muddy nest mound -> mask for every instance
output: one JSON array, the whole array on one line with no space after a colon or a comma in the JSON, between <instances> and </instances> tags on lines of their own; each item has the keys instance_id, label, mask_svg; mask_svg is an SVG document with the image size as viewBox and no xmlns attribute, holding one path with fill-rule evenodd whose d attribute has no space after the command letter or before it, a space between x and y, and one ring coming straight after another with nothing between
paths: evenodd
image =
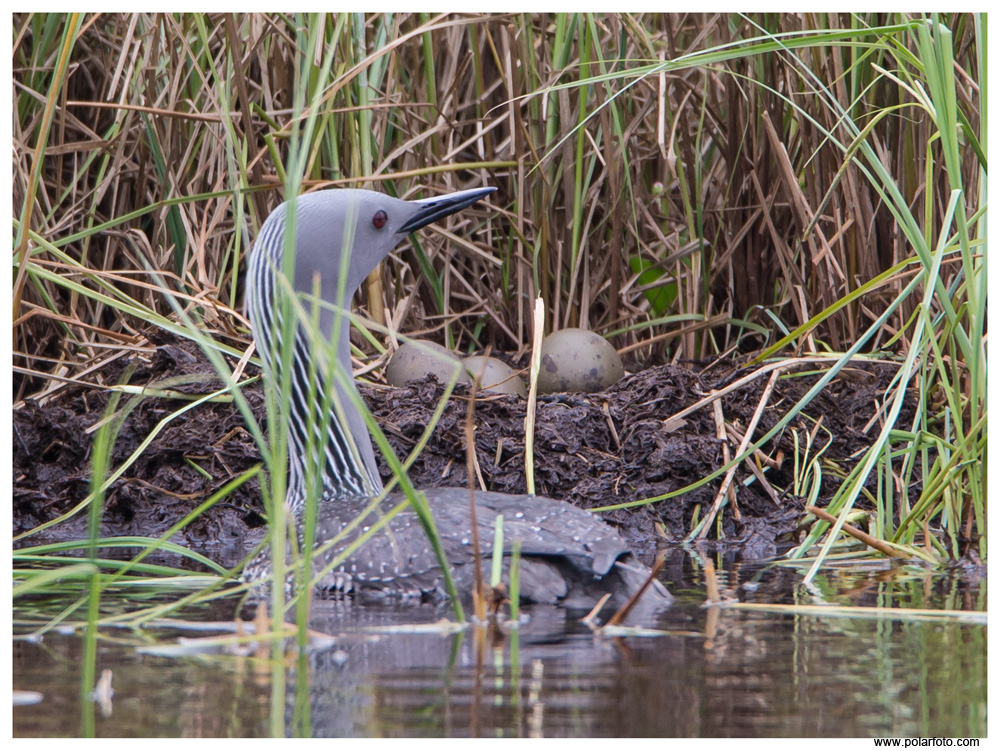
<instances>
[{"instance_id":1,"label":"muddy nest mound","mask_svg":"<svg viewBox=\"0 0 1000 751\"><path fill-rule=\"evenodd\" d=\"M672 416L751 373L735 362L715 363L709 368L657 365L627 376L606 391L593 394L558 394L538 399L534 450L536 491L589 509L671 494L711 474L726 462L712 404L677 419ZM135 366L128 383L172 390L173 395L139 397L123 421L113 452L112 469L122 466L159 427L158 432L107 491L103 520L104 534L158 536L240 474L261 462L260 452L232 401L208 402L178 414L194 398L223 386L196 345L157 334L153 348L109 363L99 375L105 385L119 382L127 366ZM762 448L769 492L745 463L736 470L736 501L721 510L725 544L740 544L748 558L773 554L782 540L789 540L802 516L802 500L783 490L792 486L793 453L804 449L806 436L815 432L812 454L824 447L826 462L843 462L870 444L879 428L874 416L897 367L882 362L853 364L827 385L794 422ZM68 512L89 496L92 441L108 400L108 389L70 386L45 400L28 400L14 411L14 533L20 533ZM478 468L487 490L526 493L523 430L526 401L515 396L490 396L476 400L474 415ZM636 545L654 538L682 539L712 506L722 480L718 478L682 494L648 505L604 512L603 516ZM361 385L362 394L399 457L407 456L420 438L443 392L432 380L403 388ZM449 402L427 445L409 472L418 487L467 486L464 432L469 392L460 386ZM231 544L259 535L264 520L257 477L239 487L177 535L176 540L199 548L215 543ZM800 366L775 382L754 434L768 431L821 377L814 363ZM719 401L732 455L758 407L769 378L765 374L725 394ZM46 537L70 538L85 533L85 512L46 530ZM256 417L266 431L263 393L258 382L243 390ZM819 504L837 488L828 471ZM383 479L392 475L380 459Z\"/></svg>"}]
</instances>

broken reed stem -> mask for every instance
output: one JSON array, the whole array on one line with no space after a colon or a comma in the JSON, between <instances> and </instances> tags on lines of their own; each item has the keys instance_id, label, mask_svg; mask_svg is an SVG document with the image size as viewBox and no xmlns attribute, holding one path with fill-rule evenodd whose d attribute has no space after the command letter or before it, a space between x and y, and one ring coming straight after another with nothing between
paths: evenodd
<instances>
[{"instance_id":1,"label":"broken reed stem","mask_svg":"<svg viewBox=\"0 0 1000 751\"><path fill-rule=\"evenodd\" d=\"M850 524L844 523L840 530L887 556L895 558L909 558L907 554L875 538ZM835 524L838 518L817 506L807 505L803 510L831 524Z\"/></svg>"},{"instance_id":2,"label":"broken reed stem","mask_svg":"<svg viewBox=\"0 0 1000 751\"><path fill-rule=\"evenodd\" d=\"M472 470L479 485L479 490L486 491L486 487L474 443L474 435L475 429L474 422L471 426L471 434L469 433L471 417L474 411L470 403L475 401L483 387L483 381L491 353L492 347L488 345L483 355L483 359L478 370L474 372L466 366L466 370L473 378L473 386L469 397L470 405L467 409L467 419L466 432L467 448L471 448L471 452L467 451L467 462L471 456ZM470 475L470 488L472 487ZM490 386L495 384L487 384Z\"/></svg>"},{"instance_id":3,"label":"broken reed stem","mask_svg":"<svg viewBox=\"0 0 1000 751\"><path fill-rule=\"evenodd\" d=\"M723 455L723 463L728 464L731 459L730 447L728 439L728 435L722 409L721 399L713 402L713 415L716 425L717 439L721 442ZM733 511L733 516L737 521L741 519L741 515L737 503L736 495L734 487L730 484L728 491L728 495Z\"/></svg>"},{"instance_id":4,"label":"broken reed stem","mask_svg":"<svg viewBox=\"0 0 1000 751\"><path fill-rule=\"evenodd\" d=\"M819 357L807 356L787 359L767 364L718 390L712 391L709 395L668 417L664 421L680 419L685 417L721 398L740 389L767 374L776 371L780 374L786 371L802 365L818 363L832 363L835 359L827 356Z\"/></svg>"},{"instance_id":5,"label":"broken reed stem","mask_svg":"<svg viewBox=\"0 0 1000 751\"><path fill-rule=\"evenodd\" d=\"M535 495L534 471L533 466L534 430L536 414L537 396L537 381L540 368L541 346L544 330L545 309L543 299L539 296L535 300L533 342L530 364L529 392L525 420L525 467L527 491L529 495Z\"/></svg>"},{"instance_id":6,"label":"broken reed stem","mask_svg":"<svg viewBox=\"0 0 1000 751\"><path fill-rule=\"evenodd\" d=\"M486 618L486 593L482 571L481 553L476 510L475 470L476 460L474 432L475 397L479 387L479 374L473 374L473 380L467 405L465 429L467 474L472 545L474 560L474 569L475 585L473 595L473 609L480 622L484 622Z\"/></svg>"},{"instance_id":7,"label":"broken reed stem","mask_svg":"<svg viewBox=\"0 0 1000 751\"><path fill-rule=\"evenodd\" d=\"M776 369L772 374L765 388L762 393L756 410L745 433L743 440L737 450L737 456L743 454L750 443L758 423L768 402L777 380L781 371ZM727 473L710 510L703 521L697 535L697 539L704 539L720 509L735 474L736 466L733 466Z\"/></svg>"},{"instance_id":8,"label":"broken reed stem","mask_svg":"<svg viewBox=\"0 0 1000 751\"><path fill-rule=\"evenodd\" d=\"M608 621L604 626L612 626L619 625L633 609L657 577L665 564L665 557L661 554L657 558L655 563L646 580L641 587L632 594L628 600Z\"/></svg>"}]
</instances>

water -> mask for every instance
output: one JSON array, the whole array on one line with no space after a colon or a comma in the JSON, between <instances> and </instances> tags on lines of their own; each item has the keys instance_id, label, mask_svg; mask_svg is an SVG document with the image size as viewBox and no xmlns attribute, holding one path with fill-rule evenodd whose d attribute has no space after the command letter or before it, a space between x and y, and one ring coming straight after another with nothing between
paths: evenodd
<instances>
[{"instance_id":1,"label":"water","mask_svg":"<svg viewBox=\"0 0 1000 751\"><path fill-rule=\"evenodd\" d=\"M471 736L494 737L577 736L924 736L986 736L986 626L978 623L825 617L704 608L703 558L679 556L666 576L678 603L651 625L671 633L654 638L596 636L562 609L536 606L518 634L486 634L479 644L471 631L451 636L373 632L375 626L434 622L451 611L433 607L372 607L340 602L317 603L312 627L338 637L334 645L300 660L289 652L282 732L326 736ZM270 715L273 661L263 657L214 654L168 658L138 652L140 645L173 644L182 632L101 630L96 671L112 668L114 696L106 710L80 693L83 639L49 632L41 643L14 641L13 688L42 692L41 703L13 708L14 736L79 736L92 730L97 736L267 736L277 729ZM985 609L986 583L971 584L914 569L836 572L818 580L812 592L798 587L799 573L786 568L728 565L719 575L721 587L744 601L977 610Z\"/></svg>"}]
</instances>

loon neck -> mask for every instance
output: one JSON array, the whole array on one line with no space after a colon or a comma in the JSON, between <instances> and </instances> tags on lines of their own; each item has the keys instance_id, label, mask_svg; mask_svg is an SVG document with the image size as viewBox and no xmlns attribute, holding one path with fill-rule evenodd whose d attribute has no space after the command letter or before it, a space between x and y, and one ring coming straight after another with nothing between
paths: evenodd
<instances>
[{"instance_id":1,"label":"loon neck","mask_svg":"<svg viewBox=\"0 0 1000 751\"><path fill-rule=\"evenodd\" d=\"M359 398L351 376L349 315L337 313L325 306L319 310L319 331L310 333L307 322L298 321L292 328L294 336L289 359L283 358L283 295L288 294L279 282L282 254L254 249L248 269L247 308L259 354L264 366L265 382L280 386L285 368L289 369L290 387L287 403L287 430L289 465L288 501L294 510L303 506L307 491L307 478L314 477L319 481L315 487L323 500L374 495L383 489L366 423L352 400ZM337 378L330 372L329 347L316 343L319 336L336 340L335 367L343 369L344 377ZM305 302L306 316L310 316L311 303Z\"/></svg>"},{"instance_id":2,"label":"loon neck","mask_svg":"<svg viewBox=\"0 0 1000 751\"><path fill-rule=\"evenodd\" d=\"M305 499L306 481L310 471L319 471L321 498L329 500L336 498L370 496L382 491L382 485L373 448L364 419L353 400L359 397L351 375L349 319L341 315L334 324L338 329L336 366L343 368L349 383L345 385L330 372L323 348L311 346L307 332L300 326L296 336L289 418L290 498L294 501ZM311 452L308 439L310 429L314 432Z\"/></svg>"}]
</instances>

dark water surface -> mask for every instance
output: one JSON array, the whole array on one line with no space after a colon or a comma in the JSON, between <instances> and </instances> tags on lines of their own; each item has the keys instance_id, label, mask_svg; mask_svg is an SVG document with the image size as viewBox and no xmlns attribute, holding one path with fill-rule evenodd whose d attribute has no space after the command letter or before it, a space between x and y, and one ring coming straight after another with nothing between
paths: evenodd
<instances>
[{"instance_id":1,"label":"dark water surface","mask_svg":"<svg viewBox=\"0 0 1000 751\"><path fill-rule=\"evenodd\" d=\"M98 642L97 673L110 667L115 697L104 710L81 694L83 638L49 631L41 642L14 640L13 689L41 692L41 703L13 708L14 736L80 736L92 729L97 736L266 736L277 730L321 736L468 736L501 737L566 736L986 736L986 625L952 620L823 617L700 607L706 597L701 557L677 554L665 576L678 602L649 626L671 632L666 637L598 637L563 609L535 607L517 634L487 635L479 649L472 631L452 635L375 633L373 626L436 622L451 611L432 607L374 607L334 601L316 604L312 627L338 637L331 647L287 660L284 710L272 720L273 661L221 653L167 658L138 652L139 645L175 644L180 633L166 630L101 630ZM799 587L800 573L787 568L731 565L719 574L721 586L744 602L984 610L987 587L909 568L824 575L809 590Z\"/></svg>"}]
</instances>

